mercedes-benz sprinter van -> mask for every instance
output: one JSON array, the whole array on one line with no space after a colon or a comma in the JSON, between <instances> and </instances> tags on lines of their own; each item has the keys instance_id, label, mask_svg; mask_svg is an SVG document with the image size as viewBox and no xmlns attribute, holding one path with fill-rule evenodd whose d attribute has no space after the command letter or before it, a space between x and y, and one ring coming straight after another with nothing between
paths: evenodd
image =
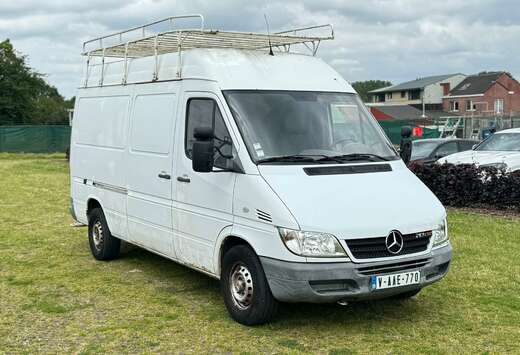
<instances>
[{"instance_id":1,"label":"mercedes-benz sprinter van","mask_svg":"<svg viewBox=\"0 0 520 355\"><path fill-rule=\"evenodd\" d=\"M445 209L428 188L409 171L352 87L335 70L313 55L323 37L297 36L296 32L268 35L198 30L171 31L105 46L107 37L95 40L96 48L84 51L88 57L85 77L76 99L71 142L71 209L75 220L88 225L88 238L93 256L101 261L118 258L121 239L219 279L225 303L230 315L238 322L249 325L270 321L278 302L344 302L392 297L408 298L447 275L452 251L448 238ZM306 44L311 54L296 54L291 49L298 44Z\"/></svg>"}]
</instances>

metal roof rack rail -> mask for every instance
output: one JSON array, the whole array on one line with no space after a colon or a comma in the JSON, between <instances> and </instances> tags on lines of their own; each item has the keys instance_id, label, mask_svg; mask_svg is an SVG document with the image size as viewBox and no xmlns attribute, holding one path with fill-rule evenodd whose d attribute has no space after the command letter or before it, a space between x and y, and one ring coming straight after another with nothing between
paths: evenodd
<instances>
[{"instance_id":1,"label":"metal roof rack rail","mask_svg":"<svg viewBox=\"0 0 520 355\"><path fill-rule=\"evenodd\" d=\"M87 56L87 81L88 77L90 58L96 57L101 59L102 70L100 85L103 85L103 69L106 58L123 58L125 63L125 78L126 76L127 60L138 58L155 56L155 73L157 73L158 55L169 53L178 53L181 64L181 52L188 49L199 48L227 48L251 50L267 49L271 47L281 52L290 52L293 45L303 45L315 56L322 40L334 40L334 32L332 24L299 28L271 34L208 30L204 28L204 17L200 13L192 15L174 16L87 41L83 45L83 55ZM199 25L195 28L173 29L181 20L195 20L199 20ZM168 30L151 34L153 29L162 26L169 26ZM320 35L309 33L311 31L321 31L325 32ZM182 76L179 68L178 77Z\"/></svg>"}]
</instances>

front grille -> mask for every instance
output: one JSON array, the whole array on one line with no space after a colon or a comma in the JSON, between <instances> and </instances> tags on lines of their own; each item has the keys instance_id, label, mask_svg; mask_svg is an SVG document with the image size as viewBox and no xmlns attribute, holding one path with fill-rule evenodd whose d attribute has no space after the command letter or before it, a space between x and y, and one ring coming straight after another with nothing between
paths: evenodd
<instances>
[{"instance_id":1,"label":"front grille","mask_svg":"<svg viewBox=\"0 0 520 355\"><path fill-rule=\"evenodd\" d=\"M431 231L403 235L403 248L399 253L395 254L388 251L386 244L386 237L381 237L357 239L345 240L346 243L353 256L357 259L367 259L391 257L416 253L426 251L429 244L432 233Z\"/></svg>"},{"instance_id":2,"label":"front grille","mask_svg":"<svg viewBox=\"0 0 520 355\"><path fill-rule=\"evenodd\" d=\"M414 260L402 262L388 264L368 266L369 267L362 267L358 268L358 272L363 275L375 275L393 272L405 271L407 270L419 268L424 266L428 264L429 259L417 259L419 260Z\"/></svg>"}]
</instances>

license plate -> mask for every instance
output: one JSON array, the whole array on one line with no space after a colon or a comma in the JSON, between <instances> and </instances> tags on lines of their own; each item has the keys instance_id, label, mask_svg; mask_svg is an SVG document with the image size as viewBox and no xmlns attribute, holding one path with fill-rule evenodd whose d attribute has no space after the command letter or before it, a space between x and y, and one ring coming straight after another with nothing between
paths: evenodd
<instances>
[{"instance_id":1,"label":"license plate","mask_svg":"<svg viewBox=\"0 0 520 355\"><path fill-rule=\"evenodd\" d=\"M372 290L375 290L391 288L417 284L420 282L420 271L413 271L409 272L401 273L387 275L377 276L372 276L370 281Z\"/></svg>"}]
</instances>

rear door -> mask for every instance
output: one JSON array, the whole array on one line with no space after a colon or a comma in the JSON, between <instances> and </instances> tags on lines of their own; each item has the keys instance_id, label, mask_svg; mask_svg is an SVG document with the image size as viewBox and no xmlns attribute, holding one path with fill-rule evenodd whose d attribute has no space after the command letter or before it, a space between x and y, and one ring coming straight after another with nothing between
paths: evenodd
<instances>
[{"instance_id":1,"label":"rear door","mask_svg":"<svg viewBox=\"0 0 520 355\"><path fill-rule=\"evenodd\" d=\"M191 150L193 143L193 131L195 127L206 126L214 127L215 135L222 140L231 140L222 112L222 104L216 95L208 92L186 92L182 99L182 112L179 116L179 126L176 133L177 137L176 161L178 165L175 176L176 192L175 210L177 231L175 237L175 245L177 258L187 264L209 272L213 272L213 252L218 234L227 226L232 225L232 206L234 185L236 176L234 172L224 172L198 173L192 170ZM219 170L226 162L216 153L215 170ZM231 146L227 145L221 149L225 155L230 155L232 150Z\"/></svg>"},{"instance_id":2,"label":"rear door","mask_svg":"<svg viewBox=\"0 0 520 355\"><path fill-rule=\"evenodd\" d=\"M172 188L173 160L174 149L173 138L178 97L177 92L178 86L174 82L165 84L155 84L139 88L139 93L135 94L132 110L127 164L128 184L127 210L129 237L131 241L167 256L174 257L173 240L172 202L173 192Z\"/></svg>"}]
</instances>

